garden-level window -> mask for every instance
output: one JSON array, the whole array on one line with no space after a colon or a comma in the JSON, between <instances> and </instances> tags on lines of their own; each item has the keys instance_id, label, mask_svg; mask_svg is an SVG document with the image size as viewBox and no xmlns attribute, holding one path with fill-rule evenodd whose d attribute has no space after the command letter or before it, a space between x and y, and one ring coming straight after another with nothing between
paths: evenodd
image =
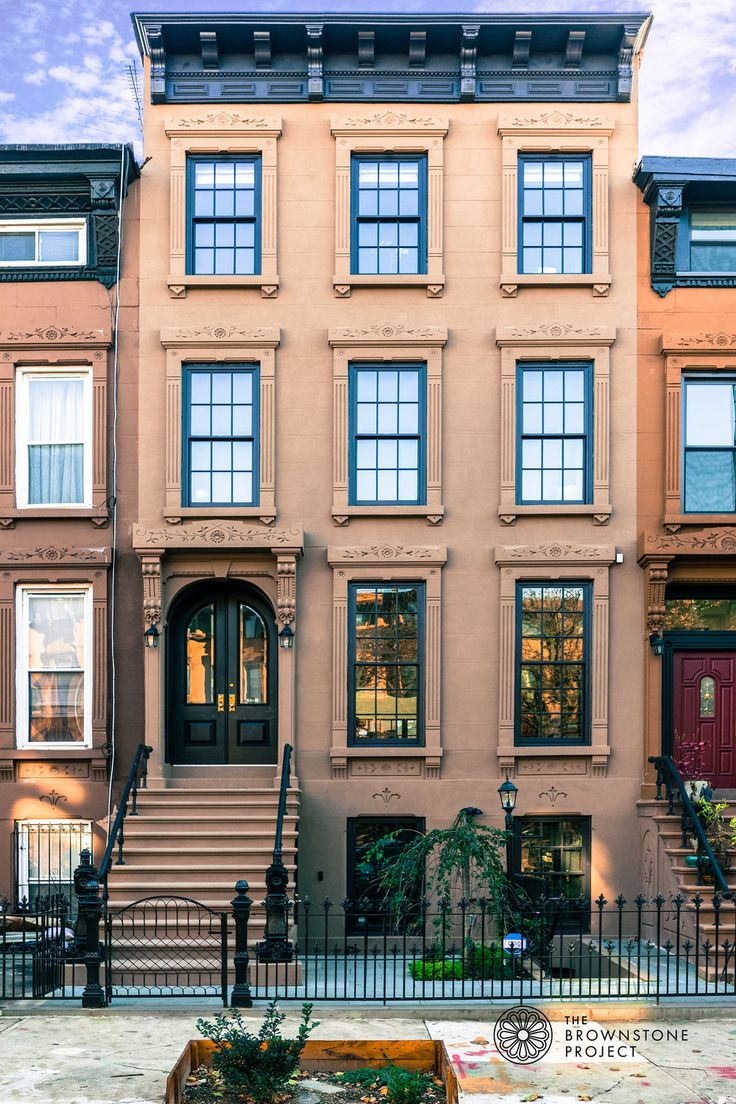
<instances>
[{"instance_id":1,"label":"garden-level window","mask_svg":"<svg viewBox=\"0 0 736 1104\"><path fill-rule=\"evenodd\" d=\"M85 369L71 369L60 372L38 368L18 370L16 386L16 498L19 507L47 507L92 506L92 443L93 427L91 374Z\"/></svg>"},{"instance_id":2,"label":"garden-level window","mask_svg":"<svg viewBox=\"0 0 736 1104\"><path fill-rule=\"evenodd\" d=\"M349 689L350 709L349 735L352 745L399 745L423 743L422 719L420 706L422 690L424 591L423 584L383 584L357 583L351 585L349 613L350 637Z\"/></svg>"},{"instance_id":3,"label":"garden-level window","mask_svg":"<svg viewBox=\"0 0 736 1104\"><path fill-rule=\"evenodd\" d=\"M187 193L188 227L187 272L196 275L251 275L260 273L261 167L260 156L217 155L208 157L194 156L188 158Z\"/></svg>"},{"instance_id":4,"label":"garden-level window","mask_svg":"<svg viewBox=\"0 0 736 1104\"><path fill-rule=\"evenodd\" d=\"M185 505L194 507L204 505L257 505L259 494L258 457L259 437L259 371L256 365L214 367L203 365L187 368L185 384L184 468L187 480L183 489Z\"/></svg>"},{"instance_id":5,"label":"garden-level window","mask_svg":"<svg viewBox=\"0 0 736 1104\"><path fill-rule=\"evenodd\" d=\"M684 405L684 512L689 513L733 513L736 509L736 379L687 379L683 381Z\"/></svg>"},{"instance_id":6,"label":"garden-level window","mask_svg":"<svg viewBox=\"0 0 736 1104\"><path fill-rule=\"evenodd\" d=\"M379 155L354 155L352 159L352 249L352 272L359 274L419 274L427 271L427 190L426 186L427 166L426 155L383 154Z\"/></svg>"},{"instance_id":7,"label":"garden-level window","mask_svg":"<svg viewBox=\"0 0 736 1104\"><path fill-rule=\"evenodd\" d=\"M426 373L424 366L401 366L392 367L352 366L350 379L350 504L419 504L425 501L425 408Z\"/></svg>"},{"instance_id":8,"label":"garden-level window","mask_svg":"<svg viewBox=\"0 0 736 1104\"><path fill-rule=\"evenodd\" d=\"M557 583L524 583L517 586L517 739L520 744L582 744L587 742L587 711L586 707L588 672L590 584L573 582Z\"/></svg>"},{"instance_id":9,"label":"garden-level window","mask_svg":"<svg viewBox=\"0 0 736 1104\"><path fill-rule=\"evenodd\" d=\"M591 271L591 206L590 189L591 161L589 155L575 156L522 154L519 159L519 272L527 274L579 274Z\"/></svg>"},{"instance_id":10,"label":"garden-level window","mask_svg":"<svg viewBox=\"0 0 736 1104\"><path fill-rule=\"evenodd\" d=\"M27 900L32 910L40 898L62 895L67 900L71 916L76 913L77 900L73 887L73 873L79 862L81 850L86 849L92 851L92 835L90 822L71 820L39 821L17 821L15 827L16 849L16 889L18 901Z\"/></svg>"},{"instance_id":11,"label":"garden-level window","mask_svg":"<svg viewBox=\"0 0 736 1104\"><path fill-rule=\"evenodd\" d=\"M515 817L514 826L515 867L522 886L531 898L561 899L572 902L582 902L578 908L563 908L560 914L560 926L569 930L586 929L589 923L590 901L589 869L590 865L590 819L586 817L530 817Z\"/></svg>"},{"instance_id":12,"label":"garden-level window","mask_svg":"<svg viewBox=\"0 0 736 1104\"><path fill-rule=\"evenodd\" d=\"M92 647L91 588L58 586L18 587L16 592L18 625L17 634L17 737L19 746L58 745L91 746L91 669Z\"/></svg>"},{"instance_id":13,"label":"garden-level window","mask_svg":"<svg viewBox=\"0 0 736 1104\"><path fill-rule=\"evenodd\" d=\"M352 905L345 916L348 934L375 933L391 927L391 918L386 907L386 888L382 883L382 876L407 846L413 842L424 829L424 820L416 817L357 817L347 819L347 896ZM419 901L422 889L422 875L419 871L416 881L405 885L405 899ZM403 918L413 919L416 914L409 908Z\"/></svg>"}]
</instances>

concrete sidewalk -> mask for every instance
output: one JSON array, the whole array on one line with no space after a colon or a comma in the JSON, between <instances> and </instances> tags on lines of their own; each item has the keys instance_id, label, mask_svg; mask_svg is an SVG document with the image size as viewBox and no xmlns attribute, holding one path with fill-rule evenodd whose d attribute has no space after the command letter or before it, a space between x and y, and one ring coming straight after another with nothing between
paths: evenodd
<instances>
[{"instance_id":1,"label":"concrete sidewalk","mask_svg":"<svg viewBox=\"0 0 736 1104\"><path fill-rule=\"evenodd\" d=\"M736 1104L736 1018L736 1008L680 1007L661 1010L638 1006L613 1006L584 1009L559 1006L544 1009L554 1020L554 1043L547 1059L534 1066L515 1066L504 1060L493 1047L493 1026L502 1009L471 1009L475 1019L464 1018L462 1009L373 1008L351 1009L321 1006L314 1010L320 1024L313 1037L325 1039L384 1039L443 1038L449 1046L467 1104L520 1104L523 1100L551 1104L582 1100L613 1104ZM215 1004L172 1011L170 1001L166 1009L120 1008L87 1013L40 1008L29 1015L18 1008L5 1010L0 1019L0 1101L4 1104L161 1104L166 1077L188 1039L197 1037L196 1020L200 1014L209 1019L217 1009ZM565 1015L587 1016L586 1030L598 1030L597 1024L624 1029L686 1031L686 1040L637 1042L632 1058L609 1060L568 1058L564 1053ZM287 1029L298 1022L298 1008L287 1007ZM263 1017L262 1007L244 1013L255 1024Z\"/></svg>"}]
</instances>

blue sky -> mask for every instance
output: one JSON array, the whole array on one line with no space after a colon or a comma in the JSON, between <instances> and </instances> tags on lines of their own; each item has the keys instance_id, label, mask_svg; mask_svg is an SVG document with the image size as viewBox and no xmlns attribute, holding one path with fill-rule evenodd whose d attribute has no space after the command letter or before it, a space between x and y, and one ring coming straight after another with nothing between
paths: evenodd
<instances>
[{"instance_id":1,"label":"blue sky","mask_svg":"<svg viewBox=\"0 0 736 1104\"><path fill-rule=\"evenodd\" d=\"M219 0L214 4L184 0L137 4L138 11L257 11L342 12L370 11L391 12L600 12L653 10L655 18L645 53L640 92L640 153L701 156L736 156L736 0L655 0L649 5L630 0L453 0L372 0L358 3L334 0L329 5L313 0L234 0ZM140 63L132 32L129 0L0 0L0 142L134 141L140 154L139 126L125 66Z\"/></svg>"}]
</instances>

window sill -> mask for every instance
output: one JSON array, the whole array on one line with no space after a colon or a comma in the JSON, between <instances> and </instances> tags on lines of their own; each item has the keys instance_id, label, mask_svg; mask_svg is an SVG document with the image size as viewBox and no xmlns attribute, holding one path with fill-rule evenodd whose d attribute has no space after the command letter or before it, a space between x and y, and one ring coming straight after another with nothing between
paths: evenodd
<instances>
[{"instance_id":1,"label":"window sill","mask_svg":"<svg viewBox=\"0 0 736 1104\"><path fill-rule=\"evenodd\" d=\"M14 759L27 760L47 759L52 758L94 759L102 757L102 749L89 746L81 746L77 744L53 743L35 745L9 749L3 749L1 753L4 757L9 756Z\"/></svg>"},{"instance_id":2,"label":"window sill","mask_svg":"<svg viewBox=\"0 0 736 1104\"><path fill-rule=\"evenodd\" d=\"M386 746L377 746L330 748L332 778L360 777L372 779L376 781L389 776L439 778L443 752L441 748L429 748L425 746Z\"/></svg>"},{"instance_id":3,"label":"window sill","mask_svg":"<svg viewBox=\"0 0 736 1104\"><path fill-rule=\"evenodd\" d=\"M523 274L512 273L502 275L500 281L500 288L504 297L515 297L520 287L591 287L595 297L603 297L608 295L612 281L611 274L602 275L589 273L579 274Z\"/></svg>"},{"instance_id":4,"label":"window sill","mask_svg":"<svg viewBox=\"0 0 736 1104\"><path fill-rule=\"evenodd\" d=\"M541 744L530 746L497 747L500 770L526 775L542 777L548 775L566 774L580 776L606 776L611 749L608 745L573 745L548 747ZM531 760L526 768L521 763ZM589 771L586 760L590 760L591 766Z\"/></svg>"},{"instance_id":5,"label":"window sill","mask_svg":"<svg viewBox=\"0 0 736 1104\"><path fill-rule=\"evenodd\" d=\"M276 298L278 294L279 284L278 276L270 278L262 274L255 275L187 275L180 277L168 276L167 281L170 297L180 299L186 298L188 288L238 288L259 287L263 298Z\"/></svg>"},{"instance_id":6,"label":"window sill","mask_svg":"<svg viewBox=\"0 0 736 1104\"><path fill-rule=\"evenodd\" d=\"M349 524L352 517L417 517L424 518L428 525L436 526L441 524L444 517L444 506L416 505L379 505L373 506L367 505L342 507L332 506L332 520L335 525L343 527Z\"/></svg>"},{"instance_id":7,"label":"window sill","mask_svg":"<svg viewBox=\"0 0 736 1104\"><path fill-rule=\"evenodd\" d=\"M177 525L183 521L201 518L206 519L228 519L257 518L265 525L272 525L276 518L276 511L265 507L252 506L231 508L221 507L182 507L173 511L166 511L164 517L165 523Z\"/></svg>"},{"instance_id":8,"label":"window sill","mask_svg":"<svg viewBox=\"0 0 736 1104\"><path fill-rule=\"evenodd\" d=\"M36 520L51 521L56 519L67 521L71 520L90 521L97 528L107 527L111 521L106 507L99 508L73 507L44 508L34 506L26 508L18 507L5 511L0 516L0 529L14 528L18 521L27 520Z\"/></svg>"},{"instance_id":9,"label":"window sill","mask_svg":"<svg viewBox=\"0 0 736 1104\"><path fill-rule=\"evenodd\" d=\"M673 532L684 526L694 526L698 527L709 526L721 526L736 525L736 513L700 514L690 513L664 514L663 523L666 528Z\"/></svg>"},{"instance_id":10,"label":"window sill","mask_svg":"<svg viewBox=\"0 0 736 1104\"><path fill-rule=\"evenodd\" d=\"M369 275L352 274L343 277L333 276L333 288L335 296L341 298L350 297L353 288L362 287L425 287L428 298L439 298L444 294L445 276L431 276L427 274L413 274Z\"/></svg>"},{"instance_id":11,"label":"window sill","mask_svg":"<svg viewBox=\"0 0 736 1104\"><path fill-rule=\"evenodd\" d=\"M533 516L545 516L549 517L564 516L584 516L591 517L594 525L607 525L613 510L610 504L549 504L530 504L514 505L507 508L502 506L498 508L498 515L502 525L509 526L514 525L518 517Z\"/></svg>"}]
</instances>

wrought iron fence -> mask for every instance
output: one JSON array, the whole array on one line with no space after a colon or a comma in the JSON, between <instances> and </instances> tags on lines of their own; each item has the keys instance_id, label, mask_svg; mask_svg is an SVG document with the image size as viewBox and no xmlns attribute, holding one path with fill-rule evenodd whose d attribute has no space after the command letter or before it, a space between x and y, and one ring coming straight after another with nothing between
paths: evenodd
<instances>
[{"instance_id":1,"label":"wrought iron fence","mask_svg":"<svg viewBox=\"0 0 736 1104\"><path fill-rule=\"evenodd\" d=\"M80 993L84 982L84 971L79 960L68 898L57 894L35 897L31 903L25 898L14 908L7 898L0 902L0 999L9 1000L34 999L66 999Z\"/></svg>"}]
</instances>

